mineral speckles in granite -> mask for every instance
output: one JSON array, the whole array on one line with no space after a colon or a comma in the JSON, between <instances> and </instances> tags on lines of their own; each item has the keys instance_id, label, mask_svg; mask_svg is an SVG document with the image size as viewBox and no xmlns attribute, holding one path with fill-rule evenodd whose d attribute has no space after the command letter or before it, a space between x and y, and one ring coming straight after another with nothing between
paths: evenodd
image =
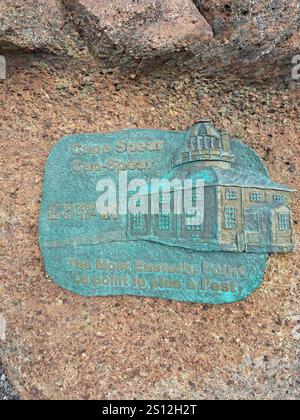
<instances>
[{"instance_id":1,"label":"mineral speckles in granite","mask_svg":"<svg viewBox=\"0 0 300 420\"><path fill-rule=\"evenodd\" d=\"M207 81L196 73L181 75L166 75L149 80L142 78L128 79L114 75L102 75L94 65L37 61L18 62L18 71L13 68L9 79L0 85L4 105L0 117L1 152L0 157L0 277L0 309L7 321L7 340L1 344L1 359L5 365L7 375L23 399L86 398L170 398L299 399L299 342L293 336L295 322L290 316L299 314L299 284L300 262L298 245L294 253L270 256L263 286L246 301L229 306L211 307L203 305L134 297L85 298L71 294L55 285L45 274L39 249L37 227L45 160L59 138L79 132L105 132L128 127L184 130L200 117L206 115L219 127L244 140L246 144L254 148L263 159L274 181L288 184L299 191L299 97L295 91L278 91L271 87L250 87L221 80ZM292 202L297 244L299 239L299 200L297 192Z\"/></svg>"}]
</instances>

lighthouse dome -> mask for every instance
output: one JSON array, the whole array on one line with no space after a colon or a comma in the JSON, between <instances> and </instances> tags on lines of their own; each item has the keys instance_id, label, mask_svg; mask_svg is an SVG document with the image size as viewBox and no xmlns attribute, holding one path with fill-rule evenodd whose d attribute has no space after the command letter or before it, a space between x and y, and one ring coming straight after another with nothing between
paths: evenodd
<instances>
[{"instance_id":1,"label":"lighthouse dome","mask_svg":"<svg viewBox=\"0 0 300 420\"><path fill-rule=\"evenodd\" d=\"M173 167L193 162L205 162L211 165L215 162L223 162L230 166L230 164L234 162L234 156L232 152L230 136L226 133L218 131L208 120L203 120L196 122L188 132L185 143L183 146L173 158Z\"/></svg>"}]
</instances>

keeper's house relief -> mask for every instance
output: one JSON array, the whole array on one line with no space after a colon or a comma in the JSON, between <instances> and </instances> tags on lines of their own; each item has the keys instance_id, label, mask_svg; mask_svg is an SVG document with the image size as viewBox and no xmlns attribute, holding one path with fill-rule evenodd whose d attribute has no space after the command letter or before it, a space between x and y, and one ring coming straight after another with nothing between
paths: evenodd
<instances>
[{"instance_id":1,"label":"keeper's house relief","mask_svg":"<svg viewBox=\"0 0 300 420\"><path fill-rule=\"evenodd\" d=\"M204 222L198 225L190 225L186 224L186 218L195 214L185 214L179 215L163 213L163 189L159 195L160 215L144 215L140 213L133 214L128 217L129 223L128 230L130 239L142 239L180 245L194 250L209 251L249 252L258 253L264 252L271 253L291 251L294 246L291 207L291 194L293 190L283 185L272 182L267 175L240 169L233 168L236 158L232 150L231 140L227 134L221 133L208 122L202 122L195 125L187 135L186 140L181 148L174 155L172 161L173 170L161 176L165 179L199 179L204 180ZM151 194L158 194L152 191L149 183L148 193L149 201L149 209L151 204ZM171 191L171 209L174 208L174 191ZM191 189L190 193L193 201L196 191Z\"/></svg>"}]
</instances>

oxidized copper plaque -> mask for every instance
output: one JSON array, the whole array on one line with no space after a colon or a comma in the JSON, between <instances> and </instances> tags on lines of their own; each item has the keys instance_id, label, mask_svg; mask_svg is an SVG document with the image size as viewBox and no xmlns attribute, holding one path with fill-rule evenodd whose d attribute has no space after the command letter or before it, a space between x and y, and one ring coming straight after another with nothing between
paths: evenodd
<instances>
[{"instance_id":1,"label":"oxidized copper plaque","mask_svg":"<svg viewBox=\"0 0 300 420\"><path fill-rule=\"evenodd\" d=\"M294 247L291 208L291 188L272 182L264 165L256 153L245 144L214 128L209 121L200 121L185 132L153 130L126 130L110 134L82 134L64 138L53 148L46 165L44 188L39 225L40 243L47 272L57 284L75 293L87 296L135 295L213 304L230 303L244 299L257 289L263 280L268 254L292 251Z\"/></svg>"}]
</instances>

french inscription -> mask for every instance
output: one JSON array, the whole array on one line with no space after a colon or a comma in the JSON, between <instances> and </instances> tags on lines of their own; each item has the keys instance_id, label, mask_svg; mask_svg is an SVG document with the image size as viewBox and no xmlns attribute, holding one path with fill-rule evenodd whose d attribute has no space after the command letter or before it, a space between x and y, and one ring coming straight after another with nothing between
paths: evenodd
<instances>
[{"instance_id":1,"label":"french inscription","mask_svg":"<svg viewBox=\"0 0 300 420\"><path fill-rule=\"evenodd\" d=\"M82 285L120 287L127 288L133 287L143 289L181 289L201 291L226 292L238 293L239 284L238 280L246 276L245 267L241 266L237 267L233 266L215 266L203 259L202 264L197 266L187 264L177 265L171 265L167 263L156 263L150 264L145 261L136 261L131 265L128 261L120 262L116 262L108 260L81 260L74 258L69 258L67 262L68 270L70 270L72 279L74 285ZM91 274L90 271L96 271L98 274ZM187 280L181 280L184 275Z\"/></svg>"},{"instance_id":2,"label":"french inscription","mask_svg":"<svg viewBox=\"0 0 300 420\"><path fill-rule=\"evenodd\" d=\"M149 130L127 130L112 134L75 135L64 139L53 149L47 163L39 226L40 243L47 272L58 285L75 293L87 296L135 295L213 304L231 303L245 299L259 287L263 279L268 254L274 252L288 252L293 250L294 243L291 208L292 189L271 180L263 163L247 145L216 129L204 119L184 132Z\"/></svg>"}]
</instances>

